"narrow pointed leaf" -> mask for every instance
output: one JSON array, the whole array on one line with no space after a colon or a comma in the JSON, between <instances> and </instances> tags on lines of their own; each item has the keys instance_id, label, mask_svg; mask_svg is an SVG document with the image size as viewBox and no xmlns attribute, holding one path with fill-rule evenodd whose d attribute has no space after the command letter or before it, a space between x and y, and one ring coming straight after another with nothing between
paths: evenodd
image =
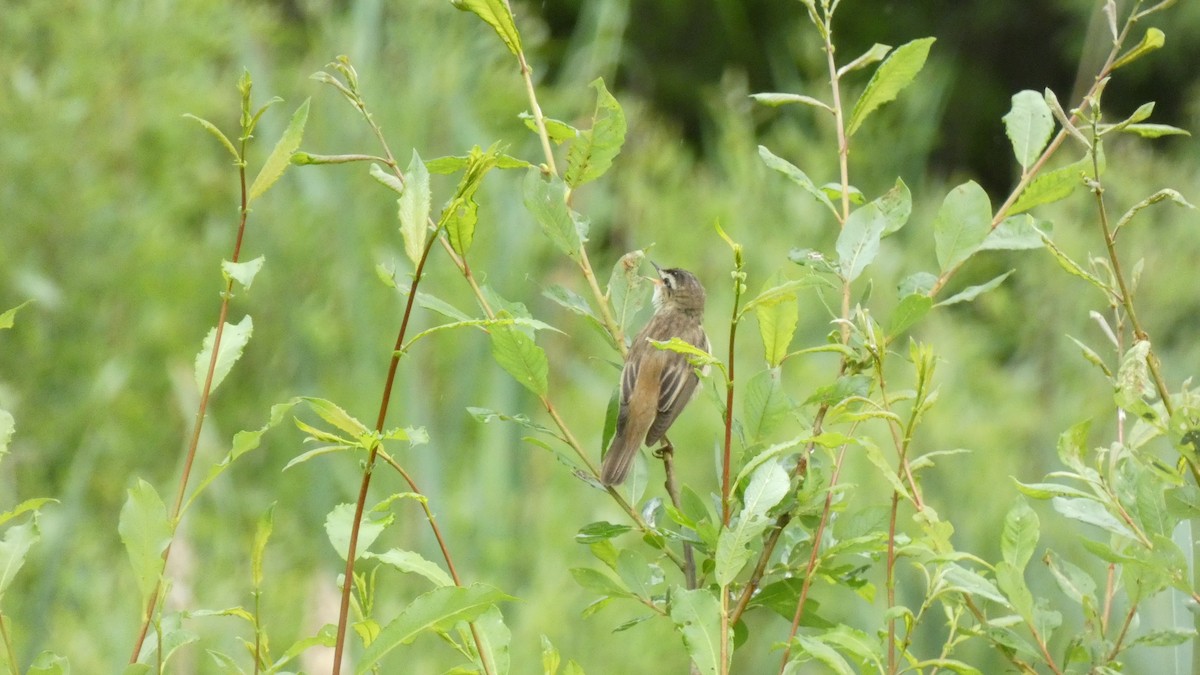
<instances>
[{"instance_id":1,"label":"narrow pointed leaf","mask_svg":"<svg viewBox=\"0 0 1200 675\"><path fill-rule=\"evenodd\" d=\"M247 315L237 324L225 323L213 373L210 391L214 391L228 374L241 355L253 332L253 320ZM199 390L203 390L212 356L216 333L214 327L207 335L195 361L194 375Z\"/></svg>"},{"instance_id":2,"label":"narrow pointed leaf","mask_svg":"<svg viewBox=\"0 0 1200 675\"><path fill-rule=\"evenodd\" d=\"M2 599L6 590L24 563L28 552L40 537L36 516L27 522L6 528L0 541L0 599Z\"/></svg>"},{"instance_id":3,"label":"narrow pointed leaf","mask_svg":"<svg viewBox=\"0 0 1200 675\"><path fill-rule=\"evenodd\" d=\"M1040 533L1038 516L1025 500L1019 498L1006 515L1002 532L1001 547L1004 559L1018 571L1023 571L1031 558L1037 544Z\"/></svg>"},{"instance_id":4,"label":"narrow pointed leaf","mask_svg":"<svg viewBox=\"0 0 1200 675\"><path fill-rule=\"evenodd\" d=\"M904 297L889 319L887 332L890 338L898 336L925 316L933 306L933 300L927 295L920 293L914 293Z\"/></svg>"},{"instance_id":5,"label":"narrow pointed leaf","mask_svg":"<svg viewBox=\"0 0 1200 675\"><path fill-rule=\"evenodd\" d=\"M402 572L418 574L440 587L454 585L453 579L437 564L429 560L416 552L395 548L380 554L366 552L363 557L374 559L393 567Z\"/></svg>"},{"instance_id":6,"label":"narrow pointed leaf","mask_svg":"<svg viewBox=\"0 0 1200 675\"><path fill-rule=\"evenodd\" d=\"M1007 213L1011 216L1019 214L1041 205L1058 201L1067 197L1078 187L1083 184L1084 178L1095 177L1091 159L1085 158L1079 161L1055 170L1041 173L1033 179Z\"/></svg>"},{"instance_id":7,"label":"narrow pointed leaf","mask_svg":"<svg viewBox=\"0 0 1200 675\"><path fill-rule=\"evenodd\" d=\"M794 103L798 103L822 109L828 112L833 112L833 108L824 102L809 96L789 93L756 93L749 96L757 102L768 106L775 107Z\"/></svg>"},{"instance_id":8,"label":"narrow pointed leaf","mask_svg":"<svg viewBox=\"0 0 1200 675\"><path fill-rule=\"evenodd\" d=\"M264 193L279 179L290 164L291 155L298 149L301 143L309 109L310 100L306 99L295 112L288 126L268 157L253 182L248 192L248 201L252 202Z\"/></svg>"},{"instance_id":9,"label":"narrow pointed leaf","mask_svg":"<svg viewBox=\"0 0 1200 675\"><path fill-rule=\"evenodd\" d=\"M1138 44L1116 60L1113 64L1111 69L1115 70L1128 64L1140 58L1145 55L1162 47L1165 43L1165 35L1162 30L1154 27L1148 28L1142 39Z\"/></svg>"},{"instance_id":10,"label":"narrow pointed leaf","mask_svg":"<svg viewBox=\"0 0 1200 675\"><path fill-rule=\"evenodd\" d=\"M945 306L973 300L980 295L996 288L1016 270L1010 270L983 284L971 286L943 301L937 303L937 306Z\"/></svg>"},{"instance_id":11,"label":"narrow pointed leaf","mask_svg":"<svg viewBox=\"0 0 1200 675\"><path fill-rule=\"evenodd\" d=\"M786 176L827 207L836 216L838 212L828 195L818 187L814 183L803 171L786 160L776 155L764 146L760 145L758 149L763 162L770 168L781 173Z\"/></svg>"},{"instance_id":12,"label":"narrow pointed leaf","mask_svg":"<svg viewBox=\"0 0 1200 675\"><path fill-rule=\"evenodd\" d=\"M548 362L545 352L527 335L511 325L501 325L490 328L493 356L497 363L520 383L536 395L543 398L548 392Z\"/></svg>"},{"instance_id":13,"label":"narrow pointed leaf","mask_svg":"<svg viewBox=\"0 0 1200 675\"><path fill-rule=\"evenodd\" d=\"M440 587L419 596L409 603L402 612L382 629L374 641L367 647L355 671L361 675L372 672L377 664L389 653L400 646L409 644L423 633L436 633L450 631L459 621L473 621L499 602L514 599L490 585L474 584L468 587Z\"/></svg>"},{"instance_id":14,"label":"narrow pointed leaf","mask_svg":"<svg viewBox=\"0 0 1200 675\"><path fill-rule=\"evenodd\" d=\"M935 38L930 37L912 41L896 49L876 70L863 93L856 103L850 116L846 131L847 136L853 135L868 116L879 107L895 99L899 92L909 85L923 67Z\"/></svg>"},{"instance_id":15,"label":"narrow pointed leaf","mask_svg":"<svg viewBox=\"0 0 1200 675\"><path fill-rule=\"evenodd\" d=\"M414 265L418 264L425 247L431 208L430 174L415 149L406 171L406 183L404 191L398 199L398 212L400 224L400 230L404 243L406 255Z\"/></svg>"},{"instance_id":16,"label":"narrow pointed leaf","mask_svg":"<svg viewBox=\"0 0 1200 675\"><path fill-rule=\"evenodd\" d=\"M517 55L521 53L522 49L520 36L516 28L514 19L505 0L451 0L451 4L459 10L472 12L494 29L502 41L512 54Z\"/></svg>"},{"instance_id":17,"label":"narrow pointed leaf","mask_svg":"<svg viewBox=\"0 0 1200 675\"><path fill-rule=\"evenodd\" d=\"M214 136L231 155L236 163L240 160L239 153L233 144L218 127L209 121L186 112L183 117L196 121Z\"/></svg>"}]
</instances>

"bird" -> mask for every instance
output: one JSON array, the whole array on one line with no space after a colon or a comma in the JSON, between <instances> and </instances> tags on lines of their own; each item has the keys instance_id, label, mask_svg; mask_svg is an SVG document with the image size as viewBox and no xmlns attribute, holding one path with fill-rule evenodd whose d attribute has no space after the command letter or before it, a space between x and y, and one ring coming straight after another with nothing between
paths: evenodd
<instances>
[{"instance_id":1,"label":"bird","mask_svg":"<svg viewBox=\"0 0 1200 675\"><path fill-rule=\"evenodd\" d=\"M666 341L677 338L705 352L710 352L710 343L702 325L706 295L703 286L694 274L679 268L663 269L651 262L657 272L653 300L655 311L649 322L634 338L623 367L620 383L619 407L615 433L602 462L600 480L604 486L611 487L623 483L642 444L653 445L662 438L684 408L698 392L699 376L685 354L655 347L650 341Z\"/></svg>"}]
</instances>

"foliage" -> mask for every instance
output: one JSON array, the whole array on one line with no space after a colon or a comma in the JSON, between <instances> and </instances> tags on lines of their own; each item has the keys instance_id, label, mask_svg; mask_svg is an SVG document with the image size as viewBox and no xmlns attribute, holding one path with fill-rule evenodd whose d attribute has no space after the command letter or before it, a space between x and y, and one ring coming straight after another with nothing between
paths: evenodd
<instances>
[{"instance_id":1,"label":"foliage","mask_svg":"<svg viewBox=\"0 0 1200 675\"><path fill-rule=\"evenodd\" d=\"M690 663L700 672L1111 672L1180 663L1197 636L1183 603L1199 602L1190 555L1200 496L1199 399L1183 368L1189 350L1158 336L1169 315L1161 265L1127 261L1165 229L1149 217L1195 219L1187 194L1152 183L1172 174L1143 156L1144 140L1183 132L1151 121L1152 103L1121 119L1102 114L1104 91L1166 42L1145 20L1173 3L1106 5L1113 47L1089 90L1067 108L1051 90L1017 92L1002 126L1013 151L1014 189L998 198L970 179L948 187L922 176L881 176L864 165L886 151L875 136L915 97L939 44L926 37L840 61L834 18L840 2L802 2L823 51L828 88L753 95L782 114L778 128L755 137L745 115L730 114L718 148L694 166L610 81L589 79L555 88L534 76L537 35L503 0L462 0L452 29L406 33L414 54L443 53L437 65L413 59L406 91L383 94L387 65L341 55L312 77L322 89L283 119L253 100L250 73L238 78L237 137L226 136L223 109L195 101L193 120L217 142L182 169L205 178L162 177L160 200L179 192L205 224L193 241L163 240L143 221L119 242L142 256L131 269L87 270L88 287L64 301L39 264L0 253L18 272L9 283L37 301L0 314L30 371L2 365L23 394L0 410L0 460L47 445L45 469L21 468L21 488L66 473L53 499L21 495L0 517L0 663L14 673L113 668L132 646L127 673L205 666L229 672L441 670L500 673L542 662L543 672L662 672ZM676 340L656 344L707 370L705 392L663 453L664 490L653 486L658 467L642 460L621 489L601 487L596 470L616 415L608 393L650 290L641 272L648 257L697 270L709 289L713 355ZM36 338L62 331L56 307L77 322L100 314L116 339L79 416L45 434L37 424L58 412ZM166 422L166 390L141 413L96 413L161 376L128 346L155 341L155 329L130 320L159 291L182 317L217 309L212 323L189 319L155 359L171 365L177 412ZM94 551L104 561L129 560L82 601L107 613L124 596L125 623L88 614L38 643L39 626L70 611L42 595L81 593L65 579ZM69 450L109 435L135 442L139 455L114 468ZM207 173L231 158L238 209L231 228L211 208L231 194ZM148 277L217 276L219 297L167 285L147 293ZM1039 376L1063 378L1063 400L1021 401ZM417 135L413 117L424 104L451 112L424 121L457 133ZM1024 348L1056 340L1052 368L1020 363ZM84 291L117 286L135 309L97 305ZM1061 340L1089 308L1103 338ZM172 462L181 467L173 503L155 488ZM78 554L63 544L84 523L113 540L103 545L83 531ZM446 6L419 6L411 16L447 24ZM104 332L85 322L76 333L94 353ZM106 506L94 521L82 512L91 492ZM811 126L820 140L798 145L797 129ZM13 237L14 250L42 251L32 239ZM33 434L15 433L15 420L32 419ZM159 451L184 437L179 459ZM181 262L208 253L207 270ZM460 106L436 105L450 91Z\"/></svg>"}]
</instances>

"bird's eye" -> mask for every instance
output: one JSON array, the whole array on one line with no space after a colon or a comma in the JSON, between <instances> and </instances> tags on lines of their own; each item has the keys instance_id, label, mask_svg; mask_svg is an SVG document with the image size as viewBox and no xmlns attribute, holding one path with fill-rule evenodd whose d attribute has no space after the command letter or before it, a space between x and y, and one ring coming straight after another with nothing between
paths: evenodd
<instances>
[{"instance_id":1,"label":"bird's eye","mask_svg":"<svg viewBox=\"0 0 1200 675\"><path fill-rule=\"evenodd\" d=\"M662 279L665 287L669 290L675 290L677 284L677 280L675 274L671 272L666 272L662 275Z\"/></svg>"}]
</instances>

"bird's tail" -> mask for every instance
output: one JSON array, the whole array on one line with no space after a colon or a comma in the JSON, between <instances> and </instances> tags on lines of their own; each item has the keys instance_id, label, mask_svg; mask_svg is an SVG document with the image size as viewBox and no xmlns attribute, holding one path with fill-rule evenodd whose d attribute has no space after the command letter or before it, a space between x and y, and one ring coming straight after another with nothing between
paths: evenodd
<instances>
[{"instance_id":1,"label":"bird's tail","mask_svg":"<svg viewBox=\"0 0 1200 675\"><path fill-rule=\"evenodd\" d=\"M618 433L614 437L611 445L603 459L600 476L602 484L606 486L613 486L621 484L626 480L634 459L640 447L639 442L624 438L627 434Z\"/></svg>"}]
</instances>

